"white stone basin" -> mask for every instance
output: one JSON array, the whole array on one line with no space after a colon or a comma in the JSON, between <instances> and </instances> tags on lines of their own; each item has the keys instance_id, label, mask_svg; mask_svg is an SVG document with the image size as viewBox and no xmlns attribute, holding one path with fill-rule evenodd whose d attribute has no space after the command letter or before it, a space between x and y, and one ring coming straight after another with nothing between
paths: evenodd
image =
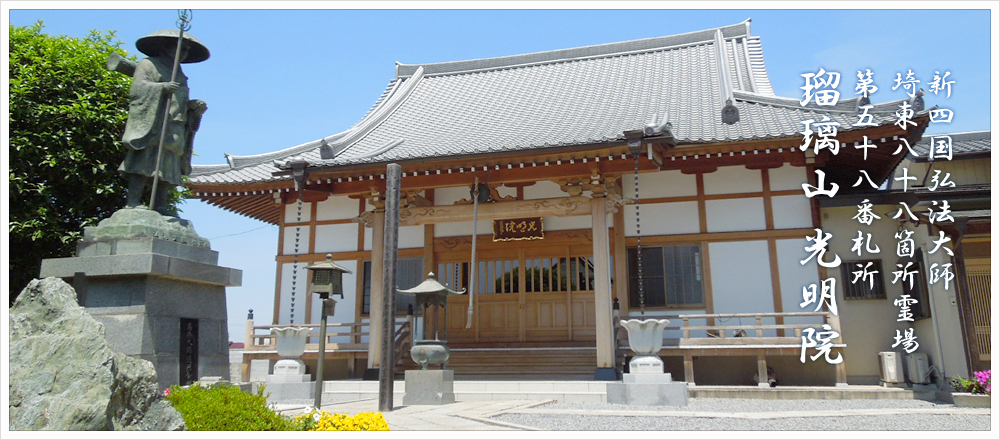
<instances>
[{"instance_id":1,"label":"white stone basin","mask_svg":"<svg viewBox=\"0 0 1000 440\"><path fill-rule=\"evenodd\" d=\"M312 329L309 327L284 327L282 328L272 328L271 331L275 336L277 353L284 358L298 359L304 353L307 337Z\"/></svg>"},{"instance_id":2,"label":"white stone basin","mask_svg":"<svg viewBox=\"0 0 1000 440\"><path fill-rule=\"evenodd\" d=\"M663 319L646 319L644 320L634 319L620 321L621 325L627 330L630 349L638 355L655 355L662 348L664 328L669 324L669 320Z\"/></svg>"}]
</instances>

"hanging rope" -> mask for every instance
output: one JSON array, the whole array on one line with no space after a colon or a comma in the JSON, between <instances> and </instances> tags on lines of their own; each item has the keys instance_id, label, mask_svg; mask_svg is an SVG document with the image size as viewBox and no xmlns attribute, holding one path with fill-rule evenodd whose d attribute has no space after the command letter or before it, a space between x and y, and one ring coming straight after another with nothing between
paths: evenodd
<instances>
[{"instance_id":1,"label":"hanging rope","mask_svg":"<svg viewBox=\"0 0 1000 440\"><path fill-rule=\"evenodd\" d=\"M637 254L637 272L640 310L641 316L644 316L644 290L642 256L641 231L640 226L640 216L639 175L639 165L638 154L633 154L635 166L634 181L635 205L636 228L637 244L636 250Z\"/></svg>"},{"instance_id":2,"label":"hanging rope","mask_svg":"<svg viewBox=\"0 0 1000 440\"><path fill-rule=\"evenodd\" d=\"M290 298L290 307L289 324L294 324L295 297L296 293L297 276L297 272L299 261L300 242L302 218L303 198L303 190L298 190L297 205L297 212L295 234L294 252L293 259L293 268Z\"/></svg>"},{"instance_id":3,"label":"hanging rope","mask_svg":"<svg viewBox=\"0 0 1000 440\"><path fill-rule=\"evenodd\" d=\"M466 329L471 328L473 315L474 294L476 290L476 249L477 235L478 213L479 185L478 175L476 176L473 191L473 227L472 236L470 273L469 296L469 303L467 313L467 318Z\"/></svg>"}]
</instances>

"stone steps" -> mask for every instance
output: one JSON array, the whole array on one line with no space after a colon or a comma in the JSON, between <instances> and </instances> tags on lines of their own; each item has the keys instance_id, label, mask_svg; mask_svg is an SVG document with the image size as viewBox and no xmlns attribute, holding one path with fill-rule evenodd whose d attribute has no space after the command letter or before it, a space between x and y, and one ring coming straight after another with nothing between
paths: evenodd
<instances>
[{"instance_id":1,"label":"stone steps","mask_svg":"<svg viewBox=\"0 0 1000 440\"><path fill-rule=\"evenodd\" d=\"M587 380L562 380L549 378L542 380L474 380L464 379L453 382L456 401L551 400L561 403L607 403L607 382ZM793 400L798 399L924 399L912 390L902 389L852 385L847 387L794 387L761 388L754 386L688 386L688 398L736 398ZM378 399L379 381L347 380L325 381L323 387L323 403L343 402L372 399ZM406 392L404 380L395 380L393 385L394 395L401 396Z\"/></svg>"},{"instance_id":2,"label":"stone steps","mask_svg":"<svg viewBox=\"0 0 1000 440\"><path fill-rule=\"evenodd\" d=\"M599 381L533 380L464 381L456 380L454 384L455 399L460 401L539 400L555 400L561 403L605 403L606 387L607 382ZM344 381L324 381L323 402L333 402L368 399L378 399L379 381L342 380ZM395 380L393 386L394 394L400 395L405 393L405 380Z\"/></svg>"}]
</instances>

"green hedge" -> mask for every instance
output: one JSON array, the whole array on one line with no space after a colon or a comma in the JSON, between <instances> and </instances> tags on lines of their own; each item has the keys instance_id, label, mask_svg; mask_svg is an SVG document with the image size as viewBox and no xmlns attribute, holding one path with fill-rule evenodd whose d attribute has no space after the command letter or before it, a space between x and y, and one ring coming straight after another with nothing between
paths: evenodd
<instances>
[{"instance_id":1,"label":"green hedge","mask_svg":"<svg viewBox=\"0 0 1000 440\"><path fill-rule=\"evenodd\" d=\"M172 386L165 397L183 416L188 430L195 431L278 431L303 430L303 424L280 414L267 404L263 386L255 393L246 393L236 386L221 384L204 387L196 383L189 387Z\"/></svg>"}]
</instances>

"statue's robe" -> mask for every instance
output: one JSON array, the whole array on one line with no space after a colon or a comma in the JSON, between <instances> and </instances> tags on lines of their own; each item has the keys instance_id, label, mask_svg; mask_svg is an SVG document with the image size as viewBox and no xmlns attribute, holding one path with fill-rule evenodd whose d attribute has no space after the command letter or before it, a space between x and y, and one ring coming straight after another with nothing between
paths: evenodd
<instances>
[{"instance_id":1,"label":"statue's robe","mask_svg":"<svg viewBox=\"0 0 1000 440\"><path fill-rule=\"evenodd\" d=\"M160 180L175 185L183 184L182 176L190 173L191 145L198 121L189 121L189 104L187 78L179 68L176 80L181 86L172 94L163 94L163 86L171 79L172 60L161 57L152 57L141 60L137 65L129 93L130 99L129 115L122 140L127 149L126 157L119 168L120 172L153 177L156 168L157 152L167 99L171 96L168 120L160 168ZM192 115L195 120L201 117Z\"/></svg>"}]
</instances>

